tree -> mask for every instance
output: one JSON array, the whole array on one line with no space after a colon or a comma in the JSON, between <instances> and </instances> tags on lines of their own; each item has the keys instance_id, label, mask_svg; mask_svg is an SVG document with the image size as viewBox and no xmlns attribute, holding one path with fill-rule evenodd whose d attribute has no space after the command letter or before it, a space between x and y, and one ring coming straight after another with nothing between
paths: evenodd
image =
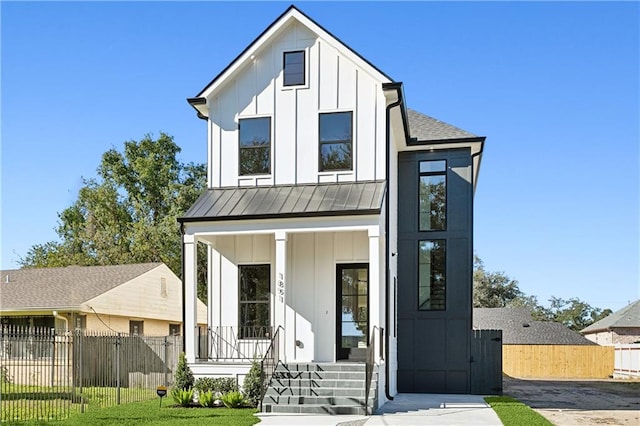
<instances>
[{"instance_id":1,"label":"tree","mask_svg":"<svg viewBox=\"0 0 640 426\"><path fill-rule=\"evenodd\" d=\"M553 296L549 300L550 304L548 308L539 304L536 296L527 295L520 290L517 281L510 278L503 272L489 272L485 270L482 260L474 255L473 296L473 307L524 307L530 310L533 320L558 322L563 324L574 331L578 331L607 316L613 312L609 309L602 309L593 307L577 298L563 299Z\"/></svg>"},{"instance_id":2,"label":"tree","mask_svg":"<svg viewBox=\"0 0 640 426\"><path fill-rule=\"evenodd\" d=\"M177 275L181 275L181 238L177 218L191 206L206 186L206 167L202 164L183 164L177 160L177 155L181 150L171 136L161 132L157 140L148 135L139 141L132 140L125 142L123 152L111 149L104 153L97 169L97 178L84 179L76 201L59 215L59 224L56 231L61 241L34 245L19 262L22 267L47 267L77 265L83 266L151 262L163 262ZM199 275L198 296L206 302L206 288L202 271ZM203 263L206 257L203 253L199 258Z\"/></svg>"},{"instance_id":3,"label":"tree","mask_svg":"<svg viewBox=\"0 0 640 426\"><path fill-rule=\"evenodd\" d=\"M473 306L486 308L503 307L532 307L537 306L537 300L526 295L518 288L518 281L512 279L503 272L490 272L485 270L482 260L478 256L474 256L473 291Z\"/></svg>"},{"instance_id":4,"label":"tree","mask_svg":"<svg viewBox=\"0 0 640 426\"><path fill-rule=\"evenodd\" d=\"M569 328L575 331L581 330L596 322L612 313L612 309L602 309L593 307L587 303L577 298L563 299L552 296L550 300L550 307L544 310L548 320L562 323Z\"/></svg>"}]
</instances>

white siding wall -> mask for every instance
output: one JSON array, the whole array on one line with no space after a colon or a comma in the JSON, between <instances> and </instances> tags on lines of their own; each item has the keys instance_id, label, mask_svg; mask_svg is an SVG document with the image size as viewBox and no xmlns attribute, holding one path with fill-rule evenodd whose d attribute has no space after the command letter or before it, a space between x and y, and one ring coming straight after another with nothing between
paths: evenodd
<instances>
[{"instance_id":1,"label":"white siding wall","mask_svg":"<svg viewBox=\"0 0 640 426\"><path fill-rule=\"evenodd\" d=\"M287 357L301 362L312 361L334 361L335 352L336 263L348 263L369 262L369 240L366 231L349 232L292 233L288 235L287 248L288 276L286 290L287 311L285 320ZM215 247L216 254L211 255L212 296L211 325L238 326L238 264L261 264L268 263L272 265L272 308L271 312L273 325L273 294L275 287L275 244L273 235L236 235L216 238ZM378 294L383 283L383 278L378 286L370 288L370 294ZM371 323L380 326L380 319L371 317Z\"/></svg>"},{"instance_id":2,"label":"white siding wall","mask_svg":"<svg viewBox=\"0 0 640 426\"><path fill-rule=\"evenodd\" d=\"M209 136L209 175L211 187L230 186L286 184L384 179L384 98L380 83L365 69L356 65L353 61L300 25L294 23L271 43L263 47L246 66L208 99L210 123ZM354 171L318 173L318 113L353 110ZM268 115L272 120L272 169L270 175L238 176L238 119ZM283 51L306 50L307 85L300 87L282 87L282 73Z\"/></svg>"}]
</instances>

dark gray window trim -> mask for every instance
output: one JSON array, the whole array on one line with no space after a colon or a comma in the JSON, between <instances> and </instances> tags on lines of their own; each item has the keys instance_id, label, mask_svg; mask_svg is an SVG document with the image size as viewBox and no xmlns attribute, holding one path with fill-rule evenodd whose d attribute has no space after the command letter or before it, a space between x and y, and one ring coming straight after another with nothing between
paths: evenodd
<instances>
[{"instance_id":1,"label":"dark gray window trim","mask_svg":"<svg viewBox=\"0 0 640 426\"><path fill-rule=\"evenodd\" d=\"M424 176L444 176L445 180L445 208L444 229L433 229L423 230L420 225L420 211L418 211L417 219L418 221L417 228L418 232L427 232L431 233L436 232L444 232L447 230L449 213L448 215L448 187L447 183L448 179L448 160L445 158L432 158L427 159L417 159L418 175L418 179ZM445 165L444 171L428 172L420 172L420 163L425 162L429 162L431 161L444 161ZM420 200L420 181L418 184L418 200ZM420 207L418 205L418 210Z\"/></svg>"},{"instance_id":2,"label":"dark gray window trim","mask_svg":"<svg viewBox=\"0 0 640 426\"><path fill-rule=\"evenodd\" d=\"M417 256L418 256L416 264L417 272L417 286L415 290L418 293L416 299L417 305L416 309L421 312L427 312L436 311L440 312L448 310L447 309L447 242L446 238L422 238L417 240L418 246L416 252ZM443 245L443 256L444 262L443 266L444 274L444 308L440 309L435 309L431 308L427 309L421 308L420 303L420 258L419 260L420 252L420 244L424 242L441 242Z\"/></svg>"},{"instance_id":3,"label":"dark gray window trim","mask_svg":"<svg viewBox=\"0 0 640 426\"><path fill-rule=\"evenodd\" d=\"M353 137L353 130L354 126L353 119L353 111L337 111L333 112L319 113L318 118L318 172L329 172L354 171L354 152L353 148L354 144ZM350 135L349 141L351 148L351 161L350 168L336 169L322 169L322 145L332 143L346 143L346 139L345 141L336 140L338 141L321 141L321 130L320 117L324 115L341 114L347 114L347 112L350 116L350 121L351 125L350 130Z\"/></svg>"},{"instance_id":4,"label":"dark gray window trim","mask_svg":"<svg viewBox=\"0 0 640 426\"><path fill-rule=\"evenodd\" d=\"M238 293L238 328L238 338L243 339L256 339L262 337L242 336L242 331L241 326L243 328L241 314L242 313L241 306L243 304L248 304L253 303L266 304L268 308L268 323L265 327L270 327L272 322L271 319L272 309L270 296L268 296L266 301L260 300L241 300L241 268L246 267L268 267L269 275L269 295L272 287L271 276L272 265L269 263L263 263L255 264L249 263L247 264L237 264L238 272L238 281L237 285ZM270 338L270 333L267 333L264 338Z\"/></svg>"},{"instance_id":5,"label":"dark gray window trim","mask_svg":"<svg viewBox=\"0 0 640 426\"><path fill-rule=\"evenodd\" d=\"M284 50L282 58L283 64L282 70L283 68L283 87L289 88L306 86L307 82L307 57L305 49L301 49L297 50L285 51ZM297 53L302 53L302 65L303 71L302 80L304 80L300 83L287 84L286 81L287 77L286 66L286 56L289 54L294 54Z\"/></svg>"},{"instance_id":6,"label":"dark gray window trim","mask_svg":"<svg viewBox=\"0 0 640 426\"><path fill-rule=\"evenodd\" d=\"M264 176L272 174L272 140L272 121L271 116L262 116L260 117L244 117L238 119L238 176ZM241 157L240 152L244 149L261 149L265 148L264 146L242 147L240 141L240 131L241 122L245 120L255 120L258 119L269 119L268 137L269 135L269 169L267 173L257 172L259 173L251 173L241 174Z\"/></svg>"}]
</instances>

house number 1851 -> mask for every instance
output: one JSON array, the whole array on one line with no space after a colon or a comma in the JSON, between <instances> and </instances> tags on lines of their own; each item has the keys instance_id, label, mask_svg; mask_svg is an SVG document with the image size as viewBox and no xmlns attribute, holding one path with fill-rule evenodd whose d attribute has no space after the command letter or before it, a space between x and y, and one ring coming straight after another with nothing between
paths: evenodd
<instances>
[{"instance_id":1,"label":"house number 1851","mask_svg":"<svg viewBox=\"0 0 640 426\"><path fill-rule=\"evenodd\" d=\"M284 277L282 273L279 274L278 285L278 292L279 302L284 303L285 290L285 286Z\"/></svg>"}]
</instances>

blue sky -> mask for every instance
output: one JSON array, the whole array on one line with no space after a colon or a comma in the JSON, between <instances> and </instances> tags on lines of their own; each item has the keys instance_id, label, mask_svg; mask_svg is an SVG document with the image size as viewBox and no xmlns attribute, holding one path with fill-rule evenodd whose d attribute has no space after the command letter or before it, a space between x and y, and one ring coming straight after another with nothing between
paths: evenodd
<instances>
[{"instance_id":1,"label":"blue sky","mask_svg":"<svg viewBox=\"0 0 640 426\"><path fill-rule=\"evenodd\" d=\"M639 2L583 2L406 2L299 2L299 8L394 79L403 82L409 107L487 138L475 201L475 249L488 270L503 271L520 282L520 289L544 302L550 297L578 297L597 307L619 309L639 297L639 225L640 57ZM290 3L160 2L43 2L1 2L1 269L18 268L17 261L32 245L56 239L57 214L73 203L84 178L94 177L103 152L113 147L120 149L125 141L164 131L174 136L182 150L181 161L206 161L206 127L184 99L194 96L287 7Z\"/></svg>"}]
</instances>

